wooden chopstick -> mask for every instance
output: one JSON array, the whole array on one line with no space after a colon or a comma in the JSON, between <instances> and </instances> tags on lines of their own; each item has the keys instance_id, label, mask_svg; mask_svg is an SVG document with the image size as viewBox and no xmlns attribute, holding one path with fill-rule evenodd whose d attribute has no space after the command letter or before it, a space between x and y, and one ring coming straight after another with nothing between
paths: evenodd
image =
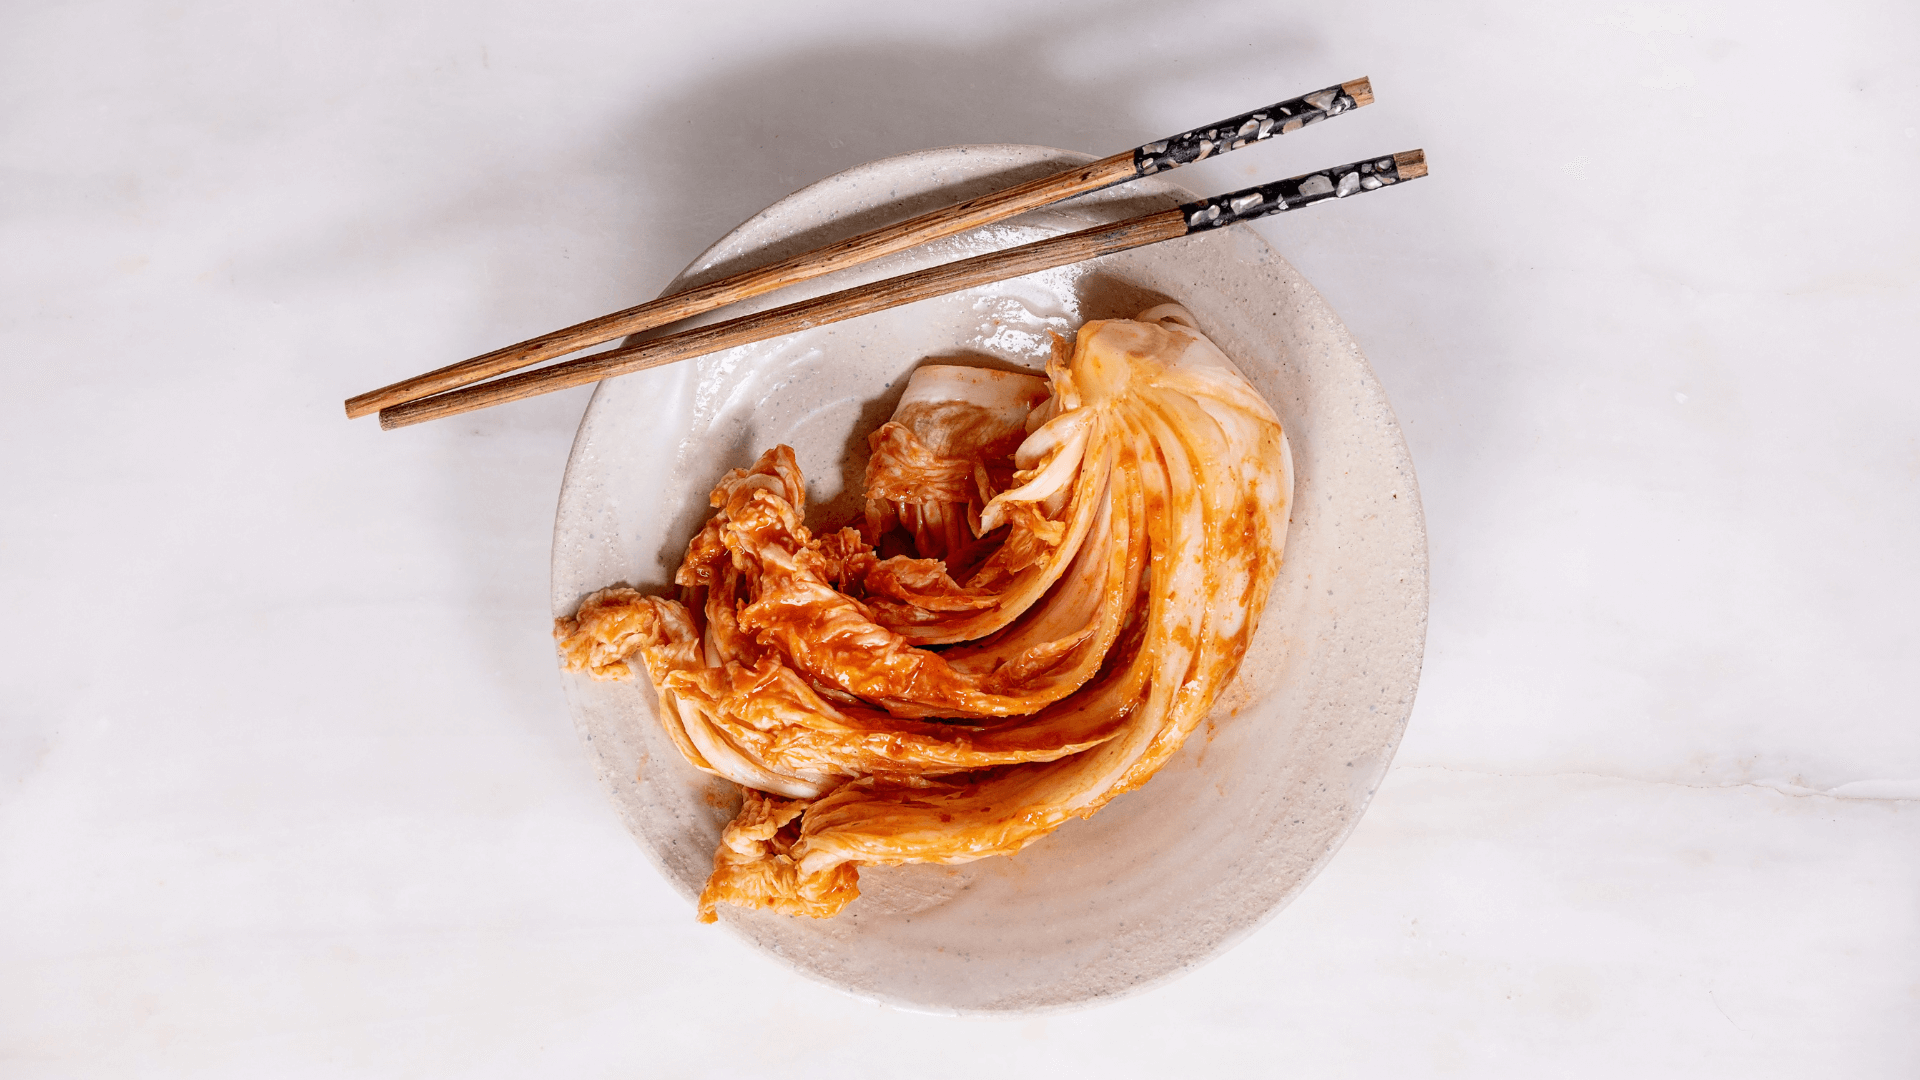
<instances>
[{"instance_id":1,"label":"wooden chopstick","mask_svg":"<svg viewBox=\"0 0 1920 1080\"><path fill-rule=\"evenodd\" d=\"M503 348L347 399L346 416L354 419L407 401L446 391L623 336L684 319L716 308L1085 193L1234 150L1373 102L1369 79L1361 78L1291 99L1096 161L947 207L810 251Z\"/></svg>"},{"instance_id":2,"label":"wooden chopstick","mask_svg":"<svg viewBox=\"0 0 1920 1080\"><path fill-rule=\"evenodd\" d=\"M1424 151L1416 150L1346 164L1154 213L910 273L736 319L667 336L389 407L379 413L382 428L393 429L584 384L895 307L916 301L1133 248L1389 186L1427 175Z\"/></svg>"}]
</instances>

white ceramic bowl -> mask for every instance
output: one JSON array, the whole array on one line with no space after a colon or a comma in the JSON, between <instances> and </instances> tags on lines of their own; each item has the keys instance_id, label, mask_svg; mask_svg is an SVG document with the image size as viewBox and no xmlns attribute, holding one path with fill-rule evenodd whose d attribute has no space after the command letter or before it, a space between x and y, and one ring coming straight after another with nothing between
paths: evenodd
<instances>
[{"instance_id":1,"label":"white ceramic bowl","mask_svg":"<svg viewBox=\"0 0 1920 1080\"><path fill-rule=\"evenodd\" d=\"M569 615L585 593L618 581L664 591L721 475L781 441L794 446L809 481L813 523L850 519L865 462L865 435L888 416L910 369L930 358L1039 367L1049 330L1069 330L1087 318L1128 316L1164 298L1180 301L1275 407L1289 435L1298 479L1284 567L1238 679L1184 749L1147 785L1017 854L963 865L862 869L862 896L836 918L820 921L723 908L722 925L809 975L862 997L938 1012L1020 1012L1070 1007L1133 991L1195 967L1259 926L1311 880L1354 827L1393 756L1414 698L1424 645L1427 586L1426 542L1414 471L1388 403L1358 348L1316 292L1258 236L1245 228L1215 231L601 383L581 423L560 497L553 554L553 612ZM934 149L866 164L796 192L744 223L695 261L669 290L1088 159L1048 148L1002 145ZM731 786L687 766L656 724L654 694L644 679L615 685L563 674L575 721L629 829L692 907L736 799ZM1166 206L1194 197L1163 179L1151 178L871 264L749 306L760 307Z\"/></svg>"}]
</instances>

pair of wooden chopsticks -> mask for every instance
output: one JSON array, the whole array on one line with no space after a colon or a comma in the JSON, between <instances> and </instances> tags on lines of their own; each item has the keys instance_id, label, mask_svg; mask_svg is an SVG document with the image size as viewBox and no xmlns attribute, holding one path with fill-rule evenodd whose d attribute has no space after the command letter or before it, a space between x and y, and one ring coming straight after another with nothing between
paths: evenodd
<instances>
[{"instance_id":1,"label":"pair of wooden chopsticks","mask_svg":"<svg viewBox=\"0 0 1920 1080\"><path fill-rule=\"evenodd\" d=\"M492 377L681 319L1059 201L1239 148L1372 103L1370 83L1363 77L869 232L833 244L475 357L346 400L348 418L379 412L381 427L392 429L641 370L997 281L1383 187L1426 175L1424 153L1418 150L1368 159L836 292L810 300L501 378Z\"/></svg>"}]
</instances>

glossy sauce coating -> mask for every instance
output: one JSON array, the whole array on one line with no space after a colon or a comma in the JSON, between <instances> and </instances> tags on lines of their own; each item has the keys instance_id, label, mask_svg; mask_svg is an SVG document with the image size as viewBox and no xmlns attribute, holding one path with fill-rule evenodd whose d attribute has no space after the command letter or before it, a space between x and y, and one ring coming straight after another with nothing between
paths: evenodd
<instances>
[{"instance_id":1,"label":"glossy sauce coating","mask_svg":"<svg viewBox=\"0 0 1920 1080\"><path fill-rule=\"evenodd\" d=\"M749 789L740 814L723 838L701 911L710 920L721 902L826 918L856 897L858 865L964 861L1013 851L1147 781L1202 720L1244 656L1280 561L1292 489L1286 437L1270 409L1179 307L1167 305L1130 320L1089 323L1057 348L1046 378L933 364L917 371L893 419L872 435L865 521L816 537L804 525L805 485L789 448L778 446L716 486L713 517L690 543L674 600L616 587L592 595L555 629L569 668L616 679L637 660L660 695L662 722L689 762Z\"/></svg>"}]
</instances>

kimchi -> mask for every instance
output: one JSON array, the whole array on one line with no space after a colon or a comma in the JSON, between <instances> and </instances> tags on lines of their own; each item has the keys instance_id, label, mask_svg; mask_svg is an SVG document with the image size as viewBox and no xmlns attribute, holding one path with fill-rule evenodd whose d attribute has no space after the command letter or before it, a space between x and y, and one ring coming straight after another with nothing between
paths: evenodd
<instances>
[{"instance_id":1,"label":"kimchi","mask_svg":"<svg viewBox=\"0 0 1920 1080\"><path fill-rule=\"evenodd\" d=\"M1293 487L1288 441L1273 410L1180 306L1163 304L1129 320L1092 321L1056 343L1044 376L936 364L917 368L891 420L871 435L862 520L818 535L805 527L806 488L791 448L779 446L721 480L710 497L714 513L690 543L668 598L617 585L592 594L554 629L567 667L605 680L643 671L659 697L659 720L687 762L744 788L740 813L724 831L699 914L711 922L720 903L828 918L858 896L859 866L959 862L1012 853L1146 782L1206 716L1245 653L1281 562Z\"/></svg>"}]
</instances>

